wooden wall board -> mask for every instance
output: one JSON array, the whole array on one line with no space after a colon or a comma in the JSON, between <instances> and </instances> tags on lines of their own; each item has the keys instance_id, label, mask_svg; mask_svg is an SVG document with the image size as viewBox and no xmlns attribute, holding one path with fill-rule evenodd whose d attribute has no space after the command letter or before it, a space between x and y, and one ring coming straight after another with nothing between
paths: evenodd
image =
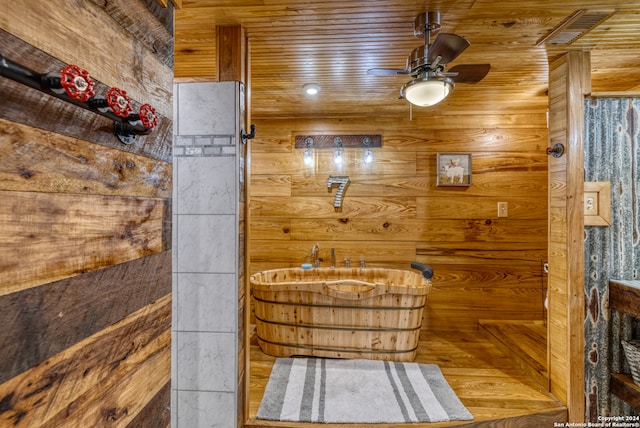
<instances>
[{"instance_id":1,"label":"wooden wall board","mask_svg":"<svg viewBox=\"0 0 640 428\"><path fill-rule=\"evenodd\" d=\"M477 242L491 243L508 242L535 242L540 245L545 243L546 223L540 220L480 220L436 219L426 222L422 219L397 217L387 213L386 217L378 219L350 217L346 213L345 217L309 219L285 219L273 217L265 217L251 222L252 238L258 240L277 240L310 241L314 239L328 241L351 241L356 242L371 241L403 241L426 242L456 242L459 247L465 248L466 243Z\"/></svg>"},{"instance_id":2,"label":"wooden wall board","mask_svg":"<svg viewBox=\"0 0 640 428\"><path fill-rule=\"evenodd\" d=\"M473 173L481 173L487 171L494 171L496 170L504 172L517 171L527 171L531 172L536 171L542 172L547 171L547 155L541 150L536 152L505 153L499 152L486 152L474 153L473 160Z\"/></svg>"},{"instance_id":3,"label":"wooden wall board","mask_svg":"<svg viewBox=\"0 0 640 428\"><path fill-rule=\"evenodd\" d=\"M288 175L277 175L257 175L252 177L251 190L252 195L259 196L277 196L284 197L292 195L291 186L292 176ZM325 184L325 190L326 188L326 182Z\"/></svg>"},{"instance_id":4,"label":"wooden wall board","mask_svg":"<svg viewBox=\"0 0 640 428\"><path fill-rule=\"evenodd\" d=\"M431 242L419 243L416 249L416 254L429 259L447 261L454 259L459 261L463 261L468 264L489 264L504 261L515 261L526 265L534 263L541 263L541 261L546 260L547 254L546 249L540 247L538 239L531 242L516 241L512 242L501 242L497 243L490 249L486 248L486 244L482 242L466 242L465 247L461 249L458 242Z\"/></svg>"},{"instance_id":5,"label":"wooden wall board","mask_svg":"<svg viewBox=\"0 0 640 428\"><path fill-rule=\"evenodd\" d=\"M163 199L114 197L95 195L57 194L0 191L0 271L0 296L115 264L158 253L168 249L171 241L170 219L171 215L170 201Z\"/></svg>"},{"instance_id":6,"label":"wooden wall board","mask_svg":"<svg viewBox=\"0 0 640 428\"><path fill-rule=\"evenodd\" d=\"M111 326L81 341L0 385L0 395L3 405L0 421L4 424L21 427L46 425L51 426L98 426L110 420L124 417L133 418L144 406L143 400L150 400L169 381L171 302L171 296L167 295L156 302L143 308Z\"/></svg>"},{"instance_id":7,"label":"wooden wall board","mask_svg":"<svg viewBox=\"0 0 640 428\"><path fill-rule=\"evenodd\" d=\"M333 203L335 192L323 197L293 197L287 198L287 204L283 206L281 198L251 198L250 211L251 217L277 217L281 216L295 218L322 218L375 217L382 218L392 215L396 218L416 218L416 198L411 197L385 198L349 198L347 187L345 195L349 202L342 205L342 210L335 210Z\"/></svg>"},{"instance_id":8,"label":"wooden wall board","mask_svg":"<svg viewBox=\"0 0 640 428\"><path fill-rule=\"evenodd\" d=\"M12 18L3 20L2 28L16 37L67 64L74 64L88 71L92 77L110 87L114 86L125 90L130 97L143 103L149 103L163 116L171 117L173 112L172 99L173 72L154 51L132 37L131 33L143 32L144 28L134 31L130 25L125 29L104 10L104 3L85 2L83 6L74 8L73 19L69 19L67 4L64 0L55 0L45 3L28 0L16 0L6 4L5 16ZM87 31L88 28L100 28L100 31ZM124 2L120 2L123 7L130 7ZM41 66L47 67L51 65L45 62ZM131 21L138 24L144 21Z\"/></svg>"},{"instance_id":9,"label":"wooden wall board","mask_svg":"<svg viewBox=\"0 0 640 428\"><path fill-rule=\"evenodd\" d=\"M531 263L527 264L507 264L507 260L488 264L437 263L432 262L428 263L434 270L433 282L435 288L445 289L451 287L470 288L478 288L489 287L494 290L505 289L541 289L542 278L538 264Z\"/></svg>"},{"instance_id":10,"label":"wooden wall board","mask_svg":"<svg viewBox=\"0 0 640 428\"><path fill-rule=\"evenodd\" d=\"M122 144L114 134L113 121L97 114L53 97L4 77L0 77L0 86L3 96L0 102L0 117L7 120L21 123L72 137L170 162L172 154L172 136L173 128L171 120L172 110L167 116L159 113L158 124L149 135L136 137L135 143L130 145ZM0 29L0 41L4 47L3 55L12 60L38 73L59 70L67 64L27 43L7 31ZM96 92L102 96L108 88L104 83L96 81ZM132 104L137 108L144 99L137 100L132 97Z\"/></svg>"},{"instance_id":11,"label":"wooden wall board","mask_svg":"<svg viewBox=\"0 0 640 428\"><path fill-rule=\"evenodd\" d=\"M143 45L145 49L157 56L158 60L170 69L173 67L173 27L161 21L164 17L164 21L172 17L172 13L161 12L156 8L150 8L148 2L133 2L125 0L113 0L106 2L99 0L91 0L96 6L104 8L105 12L130 34L130 38L136 41L134 43Z\"/></svg>"},{"instance_id":12,"label":"wooden wall board","mask_svg":"<svg viewBox=\"0 0 640 428\"><path fill-rule=\"evenodd\" d=\"M44 130L0 119L0 151L3 161L0 165L0 190L26 191L150 197L155 198L171 198L172 176L172 164L143 156L94 144L83 140L60 135L56 138L51 138L51 134Z\"/></svg>"},{"instance_id":13,"label":"wooden wall board","mask_svg":"<svg viewBox=\"0 0 640 428\"><path fill-rule=\"evenodd\" d=\"M363 150L355 149L344 149L343 153L345 162L350 165L349 174L380 178L389 175L436 174L436 151L426 152L403 151L399 152L390 151L383 149L373 149L375 162L372 166L362 162ZM256 156L253 157L255 171L261 175L274 174L281 174L284 170L294 175L307 177L315 174L338 175L343 175L344 167L335 165L333 161L333 151L329 149L316 149L314 153L314 166L310 168L303 164L303 150L287 154L276 152L265 153L253 152ZM472 154L474 175L489 172L546 172L546 154L540 152L505 153L497 152L480 152ZM472 152L468 148L466 152Z\"/></svg>"},{"instance_id":14,"label":"wooden wall board","mask_svg":"<svg viewBox=\"0 0 640 428\"><path fill-rule=\"evenodd\" d=\"M526 113L518 112L507 112L500 114L491 111L479 112L469 111L462 115L456 112L450 113L444 112L440 109L430 109L430 114L413 119L408 115L389 117L385 116L334 118L329 115L323 115L311 118L302 116L296 117L285 116L270 120L256 119L260 124L260 136L290 135L314 134L355 133L353 134L370 133L382 134L385 140L394 135L406 135L419 137L423 131L427 137L438 130L454 135L458 132L457 140L471 130L471 136L479 130L484 129L491 133L501 129L510 130L518 129L531 131L531 136L538 135L544 135L547 128L546 115L534 110Z\"/></svg>"},{"instance_id":15,"label":"wooden wall board","mask_svg":"<svg viewBox=\"0 0 640 428\"><path fill-rule=\"evenodd\" d=\"M39 364L70 346L94 334L163 297L171 292L171 251L165 251L157 254L89 272L66 279L10 294L0 300L0 324L6 326L0 332L0 344L4 357L0 361L0 384L5 381Z\"/></svg>"},{"instance_id":16,"label":"wooden wall board","mask_svg":"<svg viewBox=\"0 0 640 428\"><path fill-rule=\"evenodd\" d=\"M281 153L262 153L258 156L253 157L253 168L261 174L276 174L286 171L291 174L303 175L313 173L341 175L341 169L333 163L333 151L329 149L317 149L315 153L315 163L312 171L303 164L303 151L299 150L286 156ZM376 148L374 153L377 163L375 173L379 175L417 173L417 161L414 153L392 152L386 152ZM356 149L346 149L343 151L345 162L351 163L354 174L372 174L372 169L361 161L363 151Z\"/></svg>"},{"instance_id":17,"label":"wooden wall board","mask_svg":"<svg viewBox=\"0 0 640 428\"><path fill-rule=\"evenodd\" d=\"M171 414L170 407L166 406L170 401L171 387L171 383L169 380L136 416L134 419L127 423L127 428L146 428L150 426L160 428L164 427L169 428L171 427Z\"/></svg>"},{"instance_id":18,"label":"wooden wall board","mask_svg":"<svg viewBox=\"0 0 640 428\"><path fill-rule=\"evenodd\" d=\"M483 151L508 153L530 151L532 147L539 146L541 138L545 137L547 132L546 128L535 129L525 128L491 128L484 127L480 128L457 129L427 128L405 132L398 134L385 135L385 147L409 150L431 152L435 151L450 152L465 152L470 151L479 152Z\"/></svg>"},{"instance_id":19,"label":"wooden wall board","mask_svg":"<svg viewBox=\"0 0 640 428\"><path fill-rule=\"evenodd\" d=\"M152 400L156 398L159 391L170 382L171 361L170 354L171 334L165 331L162 336L145 348L141 349L138 353L124 358L130 359L126 374L117 373L92 391L88 391L48 421L54 426L99 426L109 424L117 424L121 426L128 426L128 422L137 417L139 412ZM165 346L160 349L155 349L161 344Z\"/></svg>"},{"instance_id":20,"label":"wooden wall board","mask_svg":"<svg viewBox=\"0 0 640 428\"><path fill-rule=\"evenodd\" d=\"M170 33L173 37L174 31L174 8L170 7L162 7L157 0L142 0L142 2L153 16L164 26L168 33ZM172 4L175 2L171 2Z\"/></svg>"},{"instance_id":21,"label":"wooden wall board","mask_svg":"<svg viewBox=\"0 0 640 428\"><path fill-rule=\"evenodd\" d=\"M524 197L514 197L510 194L494 196L472 196L461 193L459 197L449 195L422 197L417 197L417 218L444 219L474 219L483 218L493 221L506 222L524 220L532 220L532 224L537 220L545 217L547 212L547 205L543 200ZM508 218L498 218L497 204L501 201L508 203Z\"/></svg>"},{"instance_id":22,"label":"wooden wall board","mask_svg":"<svg viewBox=\"0 0 640 428\"><path fill-rule=\"evenodd\" d=\"M498 168L492 170L480 172L474 171L472 189L470 189L469 194L491 196L509 195L511 197L521 197L538 198L545 197L548 187L546 183L547 171L538 170L532 171L523 170L515 171L503 171Z\"/></svg>"},{"instance_id":23,"label":"wooden wall board","mask_svg":"<svg viewBox=\"0 0 640 428\"><path fill-rule=\"evenodd\" d=\"M366 243L366 247L359 243L355 244L348 242L315 240L305 241L278 241L253 239L252 245L248 248L251 264L249 272L254 273L263 268L256 268L254 264L261 266L270 265L272 269L280 267L298 266L303 263L306 257L310 256L313 245L317 243L320 249L320 256L323 262L322 266L328 266L330 248L335 248L336 257L340 260L345 257L350 257L354 262L358 262L361 256L366 256L367 263L387 263L387 266L398 264L408 266L415 256L416 246L415 242L402 241L394 242L392 246L384 241Z\"/></svg>"},{"instance_id":24,"label":"wooden wall board","mask_svg":"<svg viewBox=\"0 0 640 428\"><path fill-rule=\"evenodd\" d=\"M380 177L373 174L365 175L361 174L349 175L350 181L348 192L350 196L431 196L446 195L483 196L494 196L501 193L507 194L511 197L525 198L544 197L548 191L546 183L547 171L502 171L496 169L479 172L474 171L473 178L473 186L464 189L438 188L435 184L435 173L425 173L410 175L392 175ZM252 195L257 197L266 196L286 197L291 196L312 196L325 195L327 191L327 175L267 174L257 174L252 177Z\"/></svg>"},{"instance_id":25,"label":"wooden wall board","mask_svg":"<svg viewBox=\"0 0 640 428\"><path fill-rule=\"evenodd\" d=\"M187 60L189 62L181 61L176 61L175 65L176 77L176 81L180 82L195 81L217 81L216 70L216 36L215 26L207 26L202 28L185 31L178 24L175 35L175 52ZM193 45L188 41L192 37L196 38L200 41L198 45ZM188 68L188 72L184 70Z\"/></svg>"}]
</instances>

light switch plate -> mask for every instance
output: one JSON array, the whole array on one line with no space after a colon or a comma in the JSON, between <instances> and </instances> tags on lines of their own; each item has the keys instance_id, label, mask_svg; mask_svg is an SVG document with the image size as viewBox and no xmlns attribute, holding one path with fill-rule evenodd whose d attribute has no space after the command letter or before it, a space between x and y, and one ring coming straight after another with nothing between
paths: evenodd
<instances>
[{"instance_id":1,"label":"light switch plate","mask_svg":"<svg viewBox=\"0 0 640 428\"><path fill-rule=\"evenodd\" d=\"M611 221L611 205L610 182L584 182L584 226L609 226Z\"/></svg>"},{"instance_id":2,"label":"light switch plate","mask_svg":"<svg viewBox=\"0 0 640 428\"><path fill-rule=\"evenodd\" d=\"M506 202L498 202L498 208L497 206L498 212L498 217L508 217L508 203Z\"/></svg>"}]
</instances>

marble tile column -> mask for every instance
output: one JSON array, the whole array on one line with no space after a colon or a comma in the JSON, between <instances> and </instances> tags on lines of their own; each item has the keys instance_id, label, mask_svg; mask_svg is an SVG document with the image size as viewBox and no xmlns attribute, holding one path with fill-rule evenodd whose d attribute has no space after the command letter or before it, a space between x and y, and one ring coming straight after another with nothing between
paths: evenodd
<instances>
[{"instance_id":1,"label":"marble tile column","mask_svg":"<svg viewBox=\"0 0 640 428\"><path fill-rule=\"evenodd\" d=\"M239 327L239 293L243 262L240 200L242 195L244 158L239 135L243 121L242 86L239 82L208 82L204 83L179 83L174 86L173 209L173 309L172 332L172 426L180 428L214 427L231 428L238 426L239 390L238 374Z\"/></svg>"}]
</instances>

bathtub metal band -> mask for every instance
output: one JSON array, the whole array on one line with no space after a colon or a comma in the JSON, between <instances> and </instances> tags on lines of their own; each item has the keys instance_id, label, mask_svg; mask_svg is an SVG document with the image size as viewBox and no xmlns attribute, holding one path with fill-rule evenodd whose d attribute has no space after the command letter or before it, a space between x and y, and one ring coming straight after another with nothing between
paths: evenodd
<instances>
[{"instance_id":1,"label":"bathtub metal band","mask_svg":"<svg viewBox=\"0 0 640 428\"><path fill-rule=\"evenodd\" d=\"M284 322L268 321L256 316L256 320L260 321L267 324L291 327L295 327L315 329L342 330L352 331L387 332L397 332L414 331L419 330L421 326L409 328L388 328L376 327L372 328L370 327L348 326L340 326L322 325L308 324L288 323Z\"/></svg>"},{"instance_id":2,"label":"bathtub metal band","mask_svg":"<svg viewBox=\"0 0 640 428\"><path fill-rule=\"evenodd\" d=\"M385 310L401 310L399 311L415 310L424 308L424 304L417 306L404 306L400 307L396 306L370 306L348 305L343 305L337 306L330 304L303 303L299 302L289 302L273 301L259 298L254 295L254 299L260 302L271 304L300 306L311 307L327 308L338 309L362 309Z\"/></svg>"},{"instance_id":3,"label":"bathtub metal band","mask_svg":"<svg viewBox=\"0 0 640 428\"><path fill-rule=\"evenodd\" d=\"M283 346L292 348L311 349L309 350L321 351L342 352L377 354L394 354L409 353L413 352L417 350L418 346L410 349L404 350L384 350L386 349L373 350L357 348L343 348L321 347L308 345L304 345L290 344L266 340L258 336L258 339L266 343L279 346Z\"/></svg>"}]
</instances>

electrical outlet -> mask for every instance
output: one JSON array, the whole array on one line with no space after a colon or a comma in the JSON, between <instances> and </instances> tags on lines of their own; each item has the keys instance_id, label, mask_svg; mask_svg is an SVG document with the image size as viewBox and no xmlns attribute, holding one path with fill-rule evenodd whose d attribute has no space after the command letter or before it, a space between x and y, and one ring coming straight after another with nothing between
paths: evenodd
<instances>
[{"instance_id":1,"label":"electrical outlet","mask_svg":"<svg viewBox=\"0 0 640 428\"><path fill-rule=\"evenodd\" d=\"M508 217L508 203L506 202L498 202L498 217Z\"/></svg>"},{"instance_id":2,"label":"electrical outlet","mask_svg":"<svg viewBox=\"0 0 640 428\"><path fill-rule=\"evenodd\" d=\"M598 200L599 194L596 192L586 192L585 190L584 197L584 214L589 215L598 216L598 206L599 202Z\"/></svg>"}]
</instances>

